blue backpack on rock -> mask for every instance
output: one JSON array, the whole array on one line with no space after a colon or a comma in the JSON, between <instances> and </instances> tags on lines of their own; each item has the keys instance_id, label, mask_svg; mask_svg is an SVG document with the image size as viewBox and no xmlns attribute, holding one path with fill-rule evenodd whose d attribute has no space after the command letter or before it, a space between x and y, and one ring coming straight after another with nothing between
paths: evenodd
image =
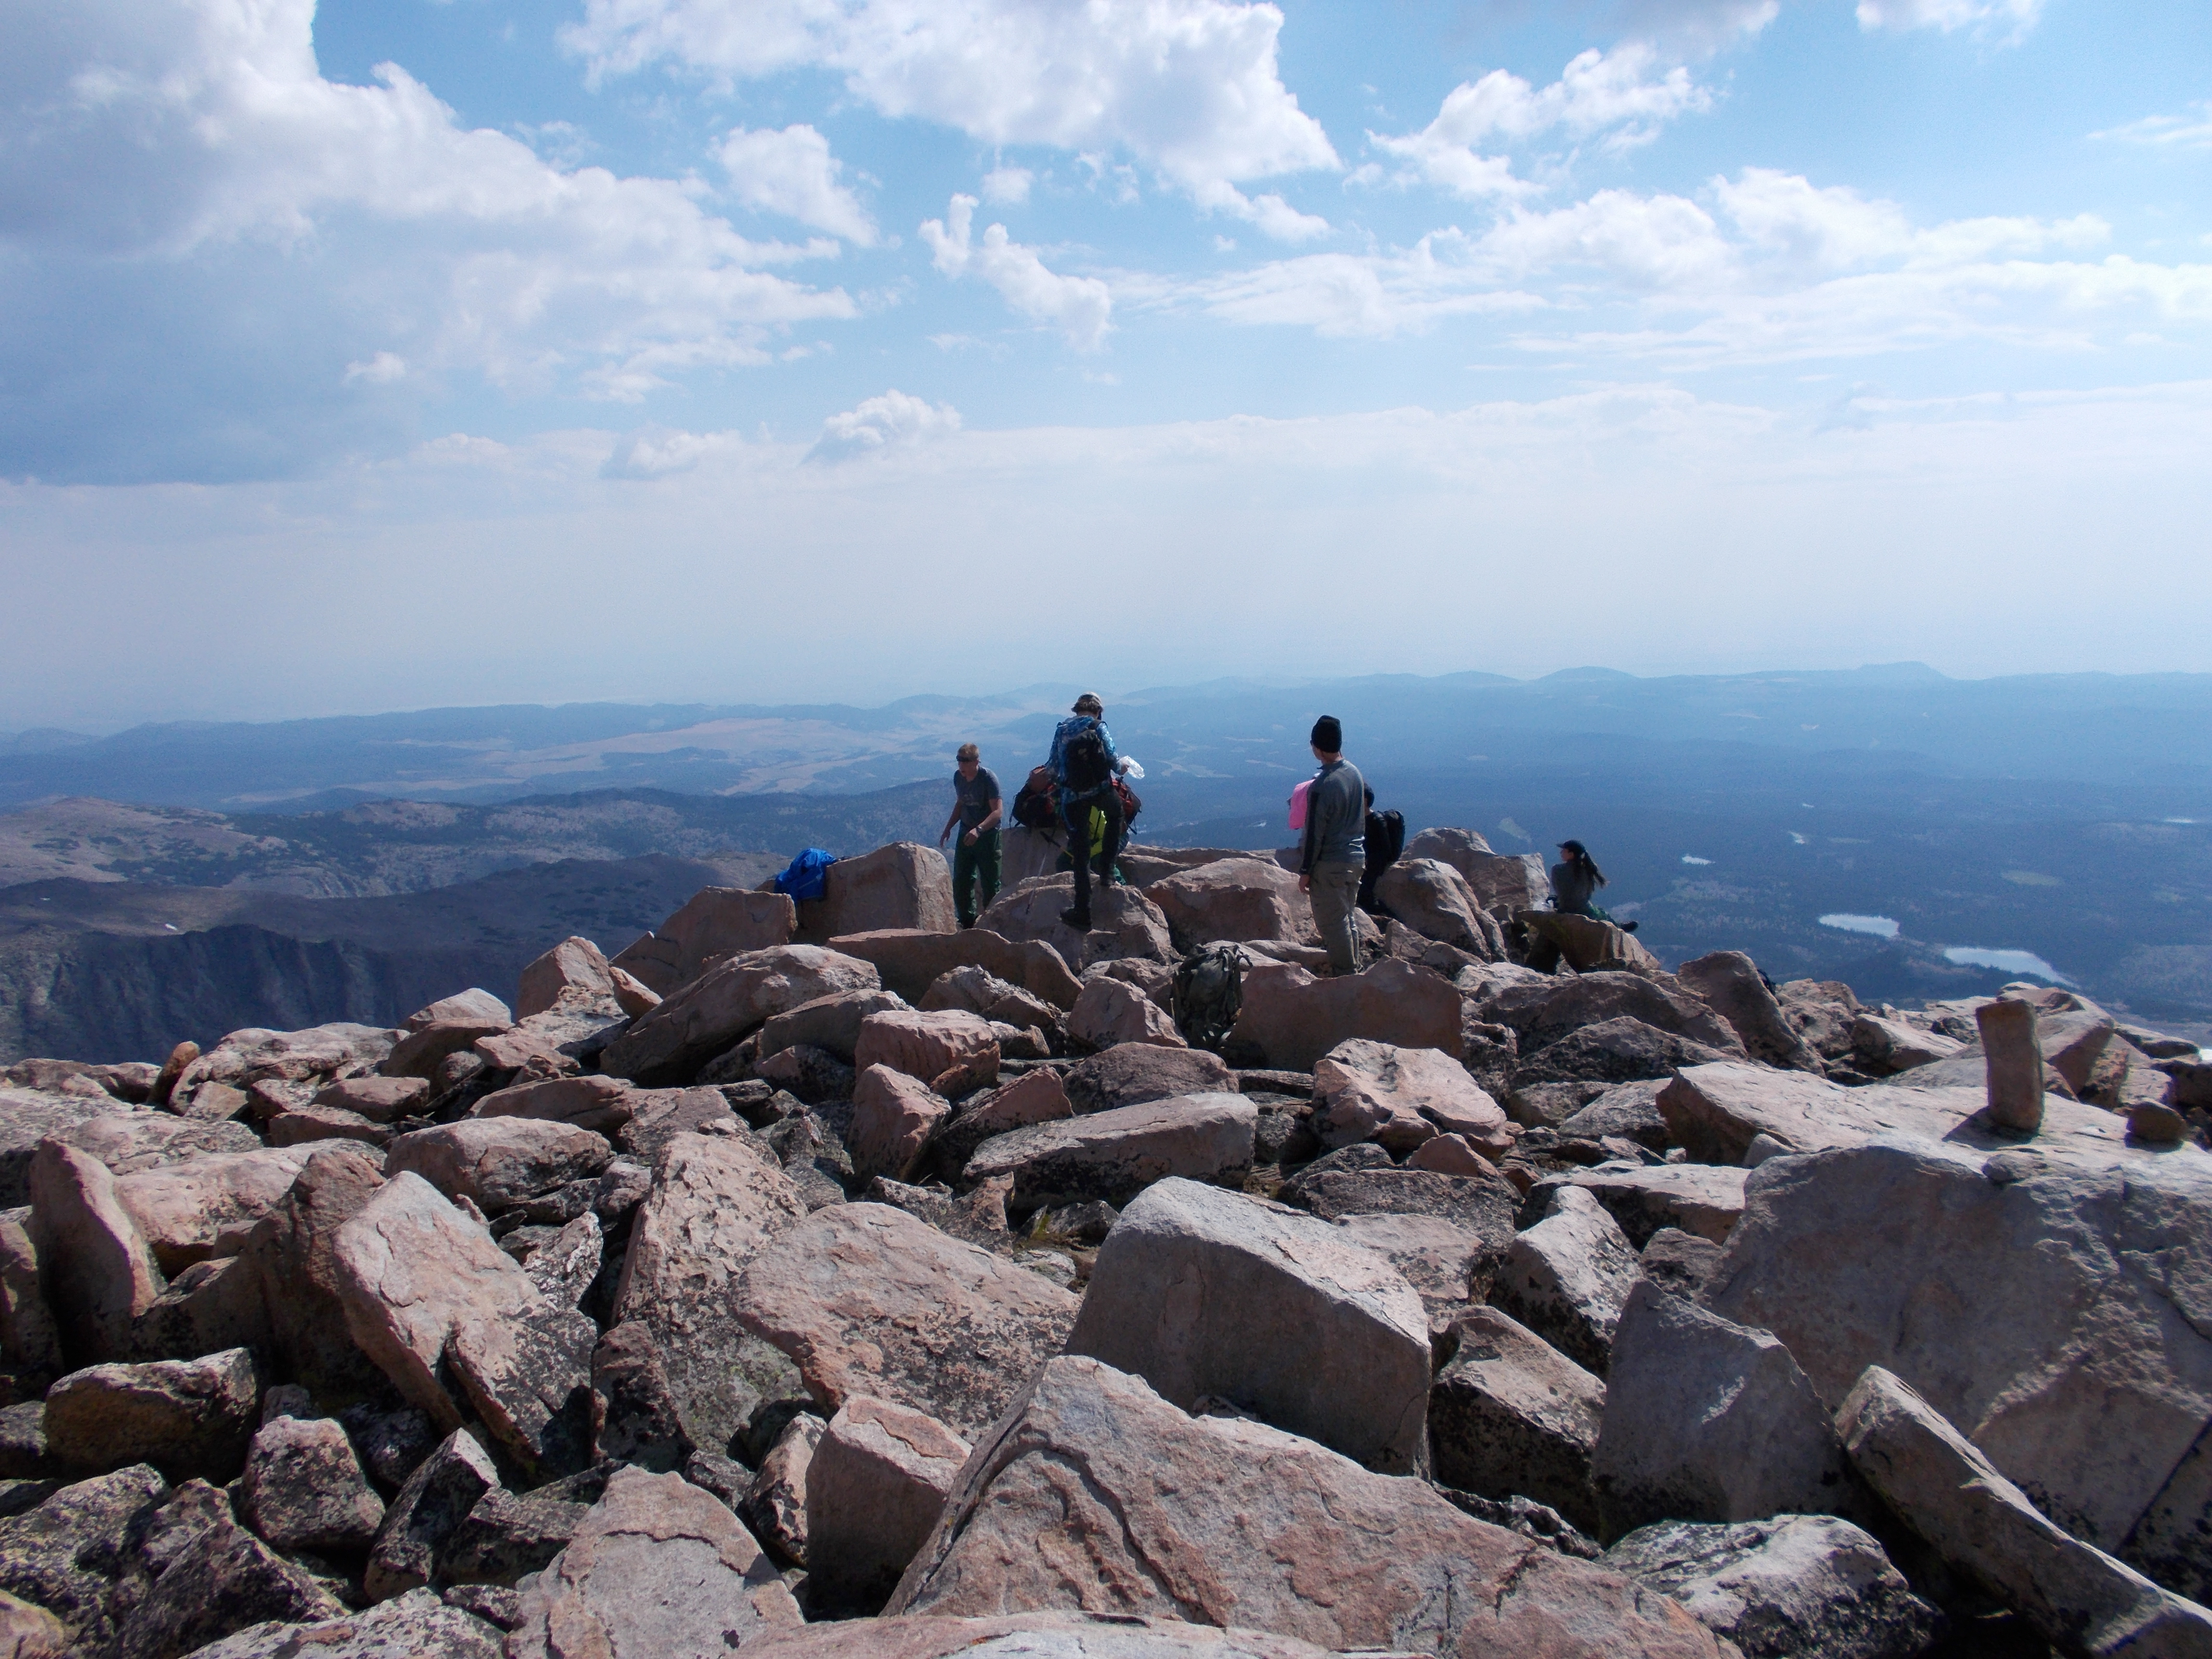
<instances>
[{"instance_id":1,"label":"blue backpack on rock","mask_svg":"<svg viewBox=\"0 0 2212 1659\"><path fill-rule=\"evenodd\" d=\"M784 871L775 878L774 890L799 902L818 900L823 896L826 888L826 871L836 860L835 856L824 849L809 847L799 853Z\"/></svg>"}]
</instances>

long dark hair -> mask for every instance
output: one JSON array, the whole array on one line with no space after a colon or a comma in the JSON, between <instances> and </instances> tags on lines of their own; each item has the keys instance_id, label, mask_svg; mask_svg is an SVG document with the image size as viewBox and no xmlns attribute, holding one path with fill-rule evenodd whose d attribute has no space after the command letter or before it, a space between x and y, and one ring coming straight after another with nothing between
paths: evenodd
<instances>
[{"instance_id":1,"label":"long dark hair","mask_svg":"<svg viewBox=\"0 0 2212 1659\"><path fill-rule=\"evenodd\" d=\"M1559 844L1561 849L1567 856L1567 862L1571 867L1587 873L1597 887L1608 885L1607 880L1579 841L1569 840Z\"/></svg>"}]
</instances>

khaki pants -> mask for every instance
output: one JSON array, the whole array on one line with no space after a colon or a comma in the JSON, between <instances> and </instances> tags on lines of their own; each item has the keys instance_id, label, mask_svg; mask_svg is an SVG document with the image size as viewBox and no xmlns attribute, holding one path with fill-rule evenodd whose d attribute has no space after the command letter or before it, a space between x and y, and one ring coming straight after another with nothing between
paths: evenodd
<instances>
[{"instance_id":1,"label":"khaki pants","mask_svg":"<svg viewBox=\"0 0 2212 1659\"><path fill-rule=\"evenodd\" d=\"M1356 934L1352 920L1364 867L1360 863L1316 863L1310 874L1310 897L1314 918L1334 970L1340 974L1355 972L1358 967Z\"/></svg>"}]
</instances>

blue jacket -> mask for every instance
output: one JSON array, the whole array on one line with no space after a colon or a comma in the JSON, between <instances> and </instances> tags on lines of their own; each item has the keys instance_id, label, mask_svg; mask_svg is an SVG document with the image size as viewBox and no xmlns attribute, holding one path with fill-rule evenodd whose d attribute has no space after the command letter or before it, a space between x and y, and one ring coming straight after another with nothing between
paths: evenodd
<instances>
[{"instance_id":1,"label":"blue jacket","mask_svg":"<svg viewBox=\"0 0 2212 1659\"><path fill-rule=\"evenodd\" d=\"M1086 728L1095 726L1103 742L1110 769L1118 769L1119 756L1111 734L1103 720L1086 715L1073 715L1062 720L1055 729L1048 764L1058 786L1059 804L1064 808L1074 797L1066 786L1065 752L1066 744Z\"/></svg>"}]
</instances>

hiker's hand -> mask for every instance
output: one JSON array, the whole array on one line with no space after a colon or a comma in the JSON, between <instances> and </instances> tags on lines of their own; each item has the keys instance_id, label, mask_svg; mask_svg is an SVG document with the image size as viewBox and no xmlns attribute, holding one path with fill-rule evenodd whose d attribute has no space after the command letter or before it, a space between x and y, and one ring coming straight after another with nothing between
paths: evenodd
<instances>
[{"instance_id":1,"label":"hiker's hand","mask_svg":"<svg viewBox=\"0 0 2212 1659\"><path fill-rule=\"evenodd\" d=\"M941 849L945 847L950 836L950 828L940 832L938 844Z\"/></svg>"},{"instance_id":2,"label":"hiker's hand","mask_svg":"<svg viewBox=\"0 0 2212 1659\"><path fill-rule=\"evenodd\" d=\"M1301 874L1298 880L1298 890L1303 894L1310 894L1311 890L1310 878L1310 875Z\"/></svg>"},{"instance_id":3,"label":"hiker's hand","mask_svg":"<svg viewBox=\"0 0 2212 1659\"><path fill-rule=\"evenodd\" d=\"M975 846L979 841L979 832L975 830L969 830L963 836L963 846Z\"/></svg>"}]
</instances>

